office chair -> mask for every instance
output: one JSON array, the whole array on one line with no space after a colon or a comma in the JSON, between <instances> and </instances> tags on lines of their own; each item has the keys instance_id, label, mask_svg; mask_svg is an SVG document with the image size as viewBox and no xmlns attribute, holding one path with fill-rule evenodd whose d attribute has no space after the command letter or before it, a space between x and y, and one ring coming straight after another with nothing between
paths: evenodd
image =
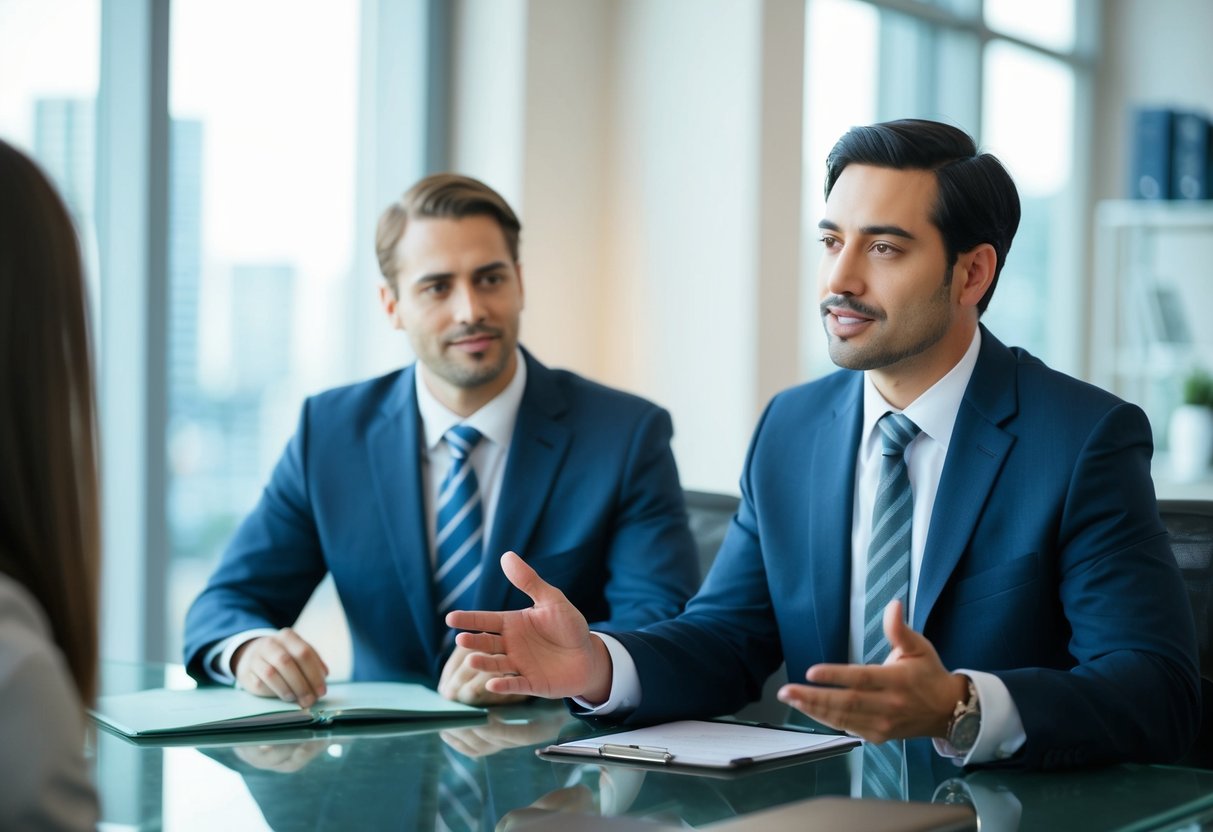
<instances>
[{"instance_id":1,"label":"office chair","mask_svg":"<svg viewBox=\"0 0 1213 832\"><path fill-rule=\"evenodd\" d=\"M738 507L741 498L731 495L689 490L683 490L688 516L690 529L698 550L701 578L706 575L725 536L732 518Z\"/></svg>"},{"instance_id":2,"label":"office chair","mask_svg":"<svg viewBox=\"0 0 1213 832\"><path fill-rule=\"evenodd\" d=\"M1213 769L1213 500L1159 500L1160 515L1170 534L1172 550L1184 578L1196 626L1201 676L1202 720L1194 747L1181 763Z\"/></svg>"},{"instance_id":3,"label":"office chair","mask_svg":"<svg viewBox=\"0 0 1213 832\"><path fill-rule=\"evenodd\" d=\"M740 502L740 498L732 495L689 490L683 490L690 528L698 549L701 578L706 576L714 560ZM776 699L776 693L786 680L786 672L782 664L767 680L760 699L746 706L736 714L738 718L762 722L782 723L789 717L791 709Z\"/></svg>"}]
</instances>

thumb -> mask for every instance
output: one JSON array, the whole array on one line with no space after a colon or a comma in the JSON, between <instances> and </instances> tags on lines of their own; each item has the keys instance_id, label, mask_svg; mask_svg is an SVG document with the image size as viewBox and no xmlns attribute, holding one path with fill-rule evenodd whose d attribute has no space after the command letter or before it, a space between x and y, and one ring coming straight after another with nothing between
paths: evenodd
<instances>
[{"instance_id":1,"label":"thumb","mask_svg":"<svg viewBox=\"0 0 1213 832\"><path fill-rule=\"evenodd\" d=\"M518 589L526 594L537 605L544 603L550 603L562 597L562 593L541 579L537 572L514 552L509 551L502 555L500 562L503 572L509 581Z\"/></svg>"},{"instance_id":2,"label":"thumb","mask_svg":"<svg viewBox=\"0 0 1213 832\"><path fill-rule=\"evenodd\" d=\"M922 652L923 637L911 628L905 620L903 603L899 600L894 600L889 603L884 610L883 623L884 632L892 649L889 656L897 656L916 655Z\"/></svg>"}]
</instances>

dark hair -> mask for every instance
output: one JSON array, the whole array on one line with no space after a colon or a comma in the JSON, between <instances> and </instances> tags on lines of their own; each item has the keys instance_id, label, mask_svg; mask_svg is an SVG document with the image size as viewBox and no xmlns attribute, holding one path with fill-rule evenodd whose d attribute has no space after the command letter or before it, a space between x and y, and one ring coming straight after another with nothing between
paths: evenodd
<instances>
[{"instance_id":1,"label":"dark hair","mask_svg":"<svg viewBox=\"0 0 1213 832\"><path fill-rule=\"evenodd\" d=\"M842 171L850 164L863 164L886 168L934 171L938 187L938 198L930 219L942 234L947 253L949 268L956 263L958 255L984 243L991 244L997 255L996 269L989 288L977 306L980 315L988 306L1020 220L1020 202L1015 184L999 160L991 154L979 152L973 139L962 130L942 123L915 119L906 119L850 129L836 144L828 155L825 191L827 199Z\"/></svg>"},{"instance_id":2,"label":"dark hair","mask_svg":"<svg viewBox=\"0 0 1213 832\"><path fill-rule=\"evenodd\" d=\"M44 174L23 154L0 140L0 397L5 403L0 432L0 571L24 586L43 608L83 702L90 702L95 692L97 663L97 593L100 552L95 410L86 298L78 239L64 204Z\"/></svg>"},{"instance_id":3,"label":"dark hair","mask_svg":"<svg viewBox=\"0 0 1213 832\"><path fill-rule=\"evenodd\" d=\"M512 259L518 261L521 224L514 212L502 196L483 182L469 177L451 173L441 173L429 176L414 184L400 199L389 206L380 217L376 235L376 251L381 273L391 286L395 287L395 277L401 265L396 262L396 249L405 232L409 220L416 218L446 218L457 219L477 215L488 216L494 219L501 228Z\"/></svg>"}]
</instances>

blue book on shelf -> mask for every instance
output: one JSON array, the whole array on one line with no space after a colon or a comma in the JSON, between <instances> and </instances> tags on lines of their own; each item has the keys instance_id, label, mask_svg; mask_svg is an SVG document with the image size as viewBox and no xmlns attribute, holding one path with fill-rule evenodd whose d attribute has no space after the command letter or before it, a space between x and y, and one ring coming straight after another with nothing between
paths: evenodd
<instances>
[{"instance_id":1,"label":"blue book on shelf","mask_svg":"<svg viewBox=\"0 0 1213 832\"><path fill-rule=\"evenodd\" d=\"M1213 162L1213 126L1203 114L1192 112L1177 112L1174 117L1173 132L1171 199L1206 200L1212 198L1210 175L1210 168Z\"/></svg>"},{"instance_id":2,"label":"blue book on shelf","mask_svg":"<svg viewBox=\"0 0 1213 832\"><path fill-rule=\"evenodd\" d=\"M1171 195L1172 171L1172 158L1175 112L1167 108L1140 108L1134 111L1132 121L1132 144L1131 149L1129 195L1133 199L1162 200L1169 199Z\"/></svg>"}]
</instances>

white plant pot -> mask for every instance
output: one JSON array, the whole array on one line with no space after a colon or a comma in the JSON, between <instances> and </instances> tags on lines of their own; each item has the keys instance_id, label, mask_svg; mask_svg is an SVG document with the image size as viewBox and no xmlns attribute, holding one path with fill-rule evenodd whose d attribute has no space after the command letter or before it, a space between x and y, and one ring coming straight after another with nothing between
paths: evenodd
<instances>
[{"instance_id":1,"label":"white plant pot","mask_svg":"<svg viewBox=\"0 0 1213 832\"><path fill-rule=\"evenodd\" d=\"M1213 407L1185 404L1178 407L1171 415L1169 429L1170 458L1173 477L1180 482L1192 482L1200 479L1208 473L1213 454Z\"/></svg>"}]
</instances>

